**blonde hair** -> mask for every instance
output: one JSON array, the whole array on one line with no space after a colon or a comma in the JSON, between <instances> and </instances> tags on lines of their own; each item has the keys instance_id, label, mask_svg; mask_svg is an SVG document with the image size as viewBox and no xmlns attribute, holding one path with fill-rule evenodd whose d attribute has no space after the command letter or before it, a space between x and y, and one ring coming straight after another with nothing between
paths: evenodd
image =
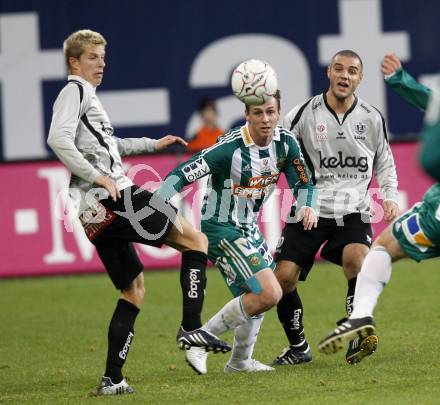
<instances>
[{"instance_id":1,"label":"blonde hair","mask_svg":"<svg viewBox=\"0 0 440 405\"><path fill-rule=\"evenodd\" d=\"M63 49L65 57L67 68L70 72L69 58L72 57L79 59L81 55L84 51L87 46L92 45L101 45L106 46L107 44L106 39L99 33L88 29L84 29L75 32L70 35L66 39L63 44Z\"/></svg>"}]
</instances>

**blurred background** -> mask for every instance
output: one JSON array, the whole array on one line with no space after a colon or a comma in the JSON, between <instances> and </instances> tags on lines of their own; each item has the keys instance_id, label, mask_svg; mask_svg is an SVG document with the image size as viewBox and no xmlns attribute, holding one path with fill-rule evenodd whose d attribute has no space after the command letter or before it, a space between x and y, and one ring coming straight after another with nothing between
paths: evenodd
<instances>
[{"instance_id":1,"label":"blurred background","mask_svg":"<svg viewBox=\"0 0 440 405\"><path fill-rule=\"evenodd\" d=\"M229 81L232 70L241 61L252 57L265 60L273 65L278 74L284 113L307 98L327 89L326 66L335 52L342 49L352 49L360 54L364 63L364 79L357 94L384 112L393 142L415 140L422 124L423 114L386 88L380 70L380 62L385 53L395 51L407 70L423 83L431 87L436 85L440 63L438 44L440 36L440 2L433 0L425 0L414 7L414 0L351 0L267 1L227 0L212 2L199 0L173 1L40 1L0 0L0 177L3 189L9 190L1 201L0 225L2 232L0 275L41 274L63 271L87 271L101 266L80 231L67 234L61 222L56 217L56 197L69 176L54 159L45 142L50 124L52 104L67 78L62 49L63 40L73 31L88 28L101 32L108 41L104 81L97 92L119 137L159 137L170 133L191 138L202 124L200 116L200 101L207 97L215 104L218 127L225 130L243 119L243 105L231 95ZM406 191L402 187L402 200L406 204L420 198L428 181L417 168L415 143L407 143L397 163L409 186L417 179L424 179L420 190ZM153 162L152 166L162 175L175 166L181 158L175 154ZM280 228L273 229L275 241ZM153 260L151 266L161 266ZM145 257L151 259L149 249ZM168 266L175 262L162 262Z\"/></svg>"}]
</instances>

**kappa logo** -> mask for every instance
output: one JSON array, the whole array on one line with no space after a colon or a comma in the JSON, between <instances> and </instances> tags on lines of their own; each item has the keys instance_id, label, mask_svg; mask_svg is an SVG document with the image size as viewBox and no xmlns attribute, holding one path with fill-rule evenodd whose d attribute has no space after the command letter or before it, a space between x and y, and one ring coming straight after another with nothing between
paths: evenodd
<instances>
[{"instance_id":1,"label":"kappa logo","mask_svg":"<svg viewBox=\"0 0 440 405\"><path fill-rule=\"evenodd\" d=\"M293 325L293 329L296 330L300 329L300 319L302 312L302 310L300 309L295 309L294 312Z\"/></svg>"},{"instance_id":2,"label":"kappa logo","mask_svg":"<svg viewBox=\"0 0 440 405\"><path fill-rule=\"evenodd\" d=\"M131 343L134 336L135 335L131 332L129 332L127 339L124 345L122 350L119 353L119 357L124 360L125 360L128 352L130 348Z\"/></svg>"},{"instance_id":3,"label":"kappa logo","mask_svg":"<svg viewBox=\"0 0 440 405\"><path fill-rule=\"evenodd\" d=\"M186 179L190 182L192 182L202 177L210 172L209 166L206 162L203 157L201 157L183 167L182 171Z\"/></svg>"}]
</instances>

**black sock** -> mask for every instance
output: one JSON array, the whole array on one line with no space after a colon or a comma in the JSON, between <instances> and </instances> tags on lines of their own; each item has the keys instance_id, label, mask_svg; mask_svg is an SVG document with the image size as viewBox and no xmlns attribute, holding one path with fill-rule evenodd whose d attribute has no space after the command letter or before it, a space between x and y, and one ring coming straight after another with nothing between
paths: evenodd
<instances>
[{"instance_id":1,"label":"black sock","mask_svg":"<svg viewBox=\"0 0 440 405\"><path fill-rule=\"evenodd\" d=\"M305 340L304 330L302 322L303 316L303 308L301 300L296 289L295 290L284 295L277 306L277 311L278 317L285 331L287 337L291 346L295 346L299 350L306 350L307 346L307 342Z\"/></svg>"},{"instance_id":2,"label":"black sock","mask_svg":"<svg viewBox=\"0 0 440 405\"><path fill-rule=\"evenodd\" d=\"M134 336L134 324L139 311L138 307L123 299L119 299L108 329L108 349L105 376L110 377L113 383L118 384L123 378L122 373L122 369L128 354L128 352Z\"/></svg>"},{"instance_id":3,"label":"black sock","mask_svg":"<svg viewBox=\"0 0 440 405\"><path fill-rule=\"evenodd\" d=\"M353 305L355 289L356 285L357 277L355 277L349 280L348 281L348 287L346 299L346 310L347 316L350 316L353 310Z\"/></svg>"},{"instance_id":4,"label":"black sock","mask_svg":"<svg viewBox=\"0 0 440 405\"><path fill-rule=\"evenodd\" d=\"M207 256L204 252L190 250L182 253L182 261L180 275L180 281L183 299L183 312L181 325L185 330L190 331L201 327L201 314L203 306L206 283L206 274Z\"/></svg>"}]
</instances>

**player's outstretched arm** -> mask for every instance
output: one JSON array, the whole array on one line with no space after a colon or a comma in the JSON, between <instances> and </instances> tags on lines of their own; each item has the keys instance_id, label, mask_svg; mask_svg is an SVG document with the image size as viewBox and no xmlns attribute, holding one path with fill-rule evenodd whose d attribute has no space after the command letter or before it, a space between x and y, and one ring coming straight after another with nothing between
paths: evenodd
<instances>
[{"instance_id":1,"label":"player's outstretched arm","mask_svg":"<svg viewBox=\"0 0 440 405\"><path fill-rule=\"evenodd\" d=\"M425 116L425 121L423 130L420 135L422 141L422 145L420 155L420 161L421 165L426 172L438 182L440 182L440 104L440 90L435 90L432 94L427 112Z\"/></svg>"},{"instance_id":2,"label":"player's outstretched arm","mask_svg":"<svg viewBox=\"0 0 440 405\"><path fill-rule=\"evenodd\" d=\"M147 152L152 152L165 150L169 146L177 143L182 145L186 147L188 143L181 138L177 136L171 135L167 135L159 139L151 139L146 137L138 138L121 138L115 137L117 142L118 150L121 156L130 156L140 154Z\"/></svg>"},{"instance_id":3,"label":"player's outstretched arm","mask_svg":"<svg viewBox=\"0 0 440 405\"><path fill-rule=\"evenodd\" d=\"M156 151L161 151L165 149L169 146L173 144L180 144L186 147L188 144L185 140L180 137L172 135L167 135L160 139L159 139L155 146Z\"/></svg>"},{"instance_id":4,"label":"player's outstretched arm","mask_svg":"<svg viewBox=\"0 0 440 405\"><path fill-rule=\"evenodd\" d=\"M418 82L407 72L402 68L401 63L396 54L392 53L384 56L384 57L381 67L382 72L385 76L385 82L398 94L404 99L415 106L424 110L426 110L431 90Z\"/></svg>"}]
</instances>

